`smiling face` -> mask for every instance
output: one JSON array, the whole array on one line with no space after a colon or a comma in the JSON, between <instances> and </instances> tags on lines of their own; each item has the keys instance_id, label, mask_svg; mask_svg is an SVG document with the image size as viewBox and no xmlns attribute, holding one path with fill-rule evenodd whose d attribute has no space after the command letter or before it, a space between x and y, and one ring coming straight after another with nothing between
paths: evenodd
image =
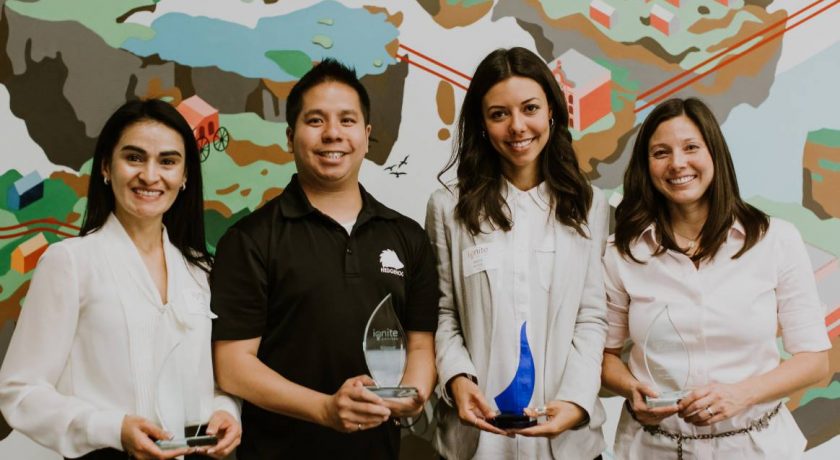
<instances>
[{"instance_id":1,"label":"smiling face","mask_svg":"<svg viewBox=\"0 0 840 460\"><path fill-rule=\"evenodd\" d=\"M294 155L298 173L303 184L326 190L333 190L357 187L359 169L368 149L368 140L371 127L365 123L358 94L350 86L338 82L328 81L312 87L303 94L301 110L292 130L287 131L288 143Z\"/></svg>"},{"instance_id":2,"label":"smiling face","mask_svg":"<svg viewBox=\"0 0 840 460\"><path fill-rule=\"evenodd\" d=\"M656 129L650 139L648 151L650 178L655 188L668 200L669 206L688 210L698 207L708 209L708 200L706 193L714 176L714 167L712 158L701 133L695 123L684 114L662 122Z\"/></svg>"},{"instance_id":3,"label":"smiling face","mask_svg":"<svg viewBox=\"0 0 840 460\"><path fill-rule=\"evenodd\" d=\"M503 174L516 184L525 183L536 185L539 174L538 159L550 136L550 121L552 112L542 87L535 81L529 78L515 76L504 80L492 86L482 99L483 122L486 129L486 135L491 144L501 157Z\"/></svg>"},{"instance_id":4,"label":"smiling face","mask_svg":"<svg viewBox=\"0 0 840 460\"><path fill-rule=\"evenodd\" d=\"M182 138L176 131L161 123L149 120L144 120L128 126L123 132L113 151L109 164L103 166L102 173L110 182L115 199L115 214L124 226L133 222L162 222L163 214L172 206L178 195L180 188L185 181L185 150Z\"/></svg>"}]
</instances>

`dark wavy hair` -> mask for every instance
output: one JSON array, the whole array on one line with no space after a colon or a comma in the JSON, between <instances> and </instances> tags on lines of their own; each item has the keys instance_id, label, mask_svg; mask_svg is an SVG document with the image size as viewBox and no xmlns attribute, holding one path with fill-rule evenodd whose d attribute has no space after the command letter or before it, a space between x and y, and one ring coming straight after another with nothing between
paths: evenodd
<instances>
[{"instance_id":1,"label":"dark wavy hair","mask_svg":"<svg viewBox=\"0 0 840 460\"><path fill-rule=\"evenodd\" d=\"M199 153L192 129L178 111L168 103L156 99L128 101L116 110L106 122L97 140L90 175L86 208L80 236L92 233L101 228L115 208L115 200L112 188L104 183L102 171L103 165L110 165L114 151L123 133L128 127L140 122L153 121L163 124L177 132L182 139L185 150L185 170L187 179L185 190L179 192L173 204L163 215L163 221L172 244L178 248L187 261L208 273L212 264L212 259L206 247L203 213L203 188Z\"/></svg>"},{"instance_id":2,"label":"dark wavy hair","mask_svg":"<svg viewBox=\"0 0 840 460\"><path fill-rule=\"evenodd\" d=\"M539 157L539 173L549 190L556 219L561 223L574 229L583 236L587 236L584 227L587 223L587 214L593 200L593 192L588 180L580 169L572 144L572 138L568 128L568 113L564 95L551 71L541 58L525 48L496 49L483 59L477 68L465 96L461 109L451 159L437 177L440 182L443 174L457 165L457 186L459 196L454 215L473 234L481 233L481 222L487 220L493 227L509 231L512 227L510 212L501 193L503 181L500 155L482 134L484 130L482 104L485 94L495 85L511 77L529 78L539 84L544 92L552 114L552 125L548 140Z\"/></svg>"},{"instance_id":3,"label":"dark wavy hair","mask_svg":"<svg viewBox=\"0 0 840 460\"><path fill-rule=\"evenodd\" d=\"M714 174L706 194L709 206L708 216L699 236L699 251L691 257L695 261L711 259L726 240L730 229L736 218L743 225L746 237L743 246L732 258L738 258L756 244L763 236L769 226L769 220L766 214L747 203L741 198L731 155L718 123L710 109L697 98L682 99L674 98L659 104L644 120L635 141L630 161L624 176L624 198L616 210L615 245L621 255L641 264L631 253L630 246L651 223L655 224L659 244L655 256L669 250L684 252L675 242L667 200L654 186L650 178L649 167L649 142L658 126L665 121L684 115L694 123L702 135L712 160Z\"/></svg>"}]
</instances>

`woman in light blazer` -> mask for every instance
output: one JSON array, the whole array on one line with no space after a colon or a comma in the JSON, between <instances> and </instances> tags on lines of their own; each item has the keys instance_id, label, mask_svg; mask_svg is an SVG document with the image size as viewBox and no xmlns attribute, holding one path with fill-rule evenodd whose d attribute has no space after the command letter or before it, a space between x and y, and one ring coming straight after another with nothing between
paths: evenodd
<instances>
[{"instance_id":1,"label":"woman in light blazer","mask_svg":"<svg viewBox=\"0 0 840 460\"><path fill-rule=\"evenodd\" d=\"M436 342L440 389L444 402L438 406L439 428L435 445L446 459L566 458L590 459L599 457L605 446L601 431L605 416L598 398L601 361L606 332L604 288L600 261L606 234L607 208L600 192L592 187L580 170L571 143L565 97L543 60L524 48L494 50L479 64L463 102L454 156L441 174L457 166L457 186L436 191L429 200L426 227L436 249L442 294ZM494 425L498 410L509 411L511 407L539 421L535 427L502 430Z\"/></svg>"},{"instance_id":2,"label":"woman in light blazer","mask_svg":"<svg viewBox=\"0 0 840 460\"><path fill-rule=\"evenodd\" d=\"M239 443L238 404L228 396L215 391L210 350L211 313L207 275L211 261L204 240L202 186L199 153L190 127L172 106L159 100L127 102L108 119L97 142L92 165L85 218L80 235L51 245L40 259L0 373L0 409L12 427L67 458L99 459L170 458L198 452L222 459ZM209 448L161 450L154 441L197 434L186 426L206 425L206 432L218 436L218 445Z\"/></svg>"}]
</instances>

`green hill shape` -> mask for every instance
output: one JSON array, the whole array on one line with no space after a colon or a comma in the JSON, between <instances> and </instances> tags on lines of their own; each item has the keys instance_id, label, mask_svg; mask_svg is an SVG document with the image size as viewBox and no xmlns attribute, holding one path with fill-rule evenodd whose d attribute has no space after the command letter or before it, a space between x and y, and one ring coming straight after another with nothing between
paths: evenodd
<instances>
[{"instance_id":1,"label":"green hill shape","mask_svg":"<svg viewBox=\"0 0 840 460\"><path fill-rule=\"evenodd\" d=\"M840 399L840 381L831 381L829 386L821 388L814 388L807 390L800 401L800 406L803 406L815 400L820 398L832 400L836 399Z\"/></svg>"},{"instance_id":2,"label":"green hill shape","mask_svg":"<svg viewBox=\"0 0 840 460\"><path fill-rule=\"evenodd\" d=\"M809 132L807 136L807 142L824 146L840 148L840 130L824 128L816 131Z\"/></svg>"},{"instance_id":3,"label":"green hill shape","mask_svg":"<svg viewBox=\"0 0 840 460\"><path fill-rule=\"evenodd\" d=\"M312 59L305 53L298 50L270 50L265 53L266 57L275 63L285 72L292 76L299 78L312 68Z\"/></svg>"}]
</instances>

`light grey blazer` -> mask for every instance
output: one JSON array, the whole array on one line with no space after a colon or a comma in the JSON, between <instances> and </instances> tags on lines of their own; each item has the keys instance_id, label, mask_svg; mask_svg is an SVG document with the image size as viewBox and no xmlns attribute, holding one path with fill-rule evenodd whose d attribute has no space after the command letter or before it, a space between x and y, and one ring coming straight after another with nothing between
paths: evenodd
<instances>
[{"instance_id":1,"label":"light grey blazer","mask_svg":"<svg viewBox=\"0 0 840 460\"><path fill-rule=\"evenodd\" d=\"M605 295L601 261L607 232L608 207L601 191L594 187L593 203L588 214L588 226L591 238L584 238L571 228L558 223L555 246L558 257L549 291L549 327L552 332L547 339L545 354L546 358L543 384L545 401L560 400L571 401L586 410L590 418L587 426L565 432L549 441L553 457L567 459L590 459L598 456L605 448L601 427L605 419L604 410L598 398L602 357L607 329ZM493 348L491 335L496 317L482 312L497 310L491 305L499 288L484 271L464 278L462 264L462 251L473 246L490 243L502 236L502 230L490 230L474 236L455 220L454 209L457 199L456 192L443 188L433 193L427 205L426 227L436 252L441 292L438 328L436 334L436 358L439 380L438 428L434 446L449 460L471 459L478 445L479 429L461 424L453 403L445 393L444 385L457 374L466 373L477 377L479 386L483 392Z\"/></svg>"}]
</instances>

